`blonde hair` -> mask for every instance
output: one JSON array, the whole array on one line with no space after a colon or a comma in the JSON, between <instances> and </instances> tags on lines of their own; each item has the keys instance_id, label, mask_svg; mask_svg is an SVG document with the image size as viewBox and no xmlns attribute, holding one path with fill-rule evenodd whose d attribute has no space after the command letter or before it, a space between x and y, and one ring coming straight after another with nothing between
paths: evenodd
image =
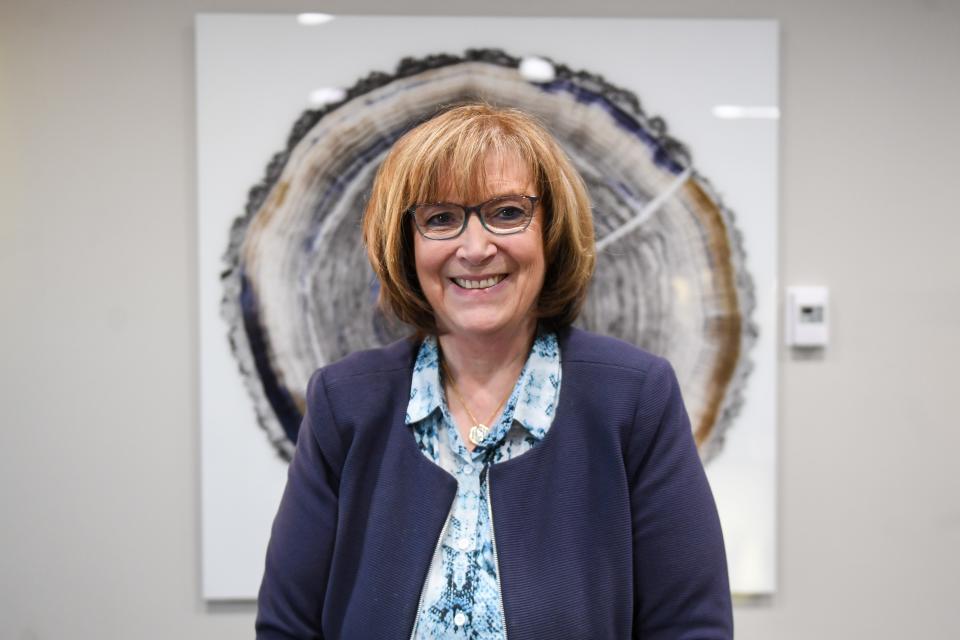
<instances>
[{"instance_id":1,"label":"blonde hair","mask_svg":"<svg viewBox=\"0 0 960 640\"><path fill-rule=\"evenodd\" d=\"M363 220L363 235L371 265L380 282L380 306L425 334L437 332L434 314L421 289L416 274L412 241L413 226L406 213L414 204L437 201L443 190L451 187L468 202L478 202L487 197L486 160L492 154L515 157L529 171L544 211L543 240L546 271L536 310L540 323L554 331L572 324L582 307L595 263L593 224L589 199L583 180L554 138L530 116L518 110L482 104L468 104L447 109L407 132L395 143L378 170Z\"/></svg>"}]
</instances>

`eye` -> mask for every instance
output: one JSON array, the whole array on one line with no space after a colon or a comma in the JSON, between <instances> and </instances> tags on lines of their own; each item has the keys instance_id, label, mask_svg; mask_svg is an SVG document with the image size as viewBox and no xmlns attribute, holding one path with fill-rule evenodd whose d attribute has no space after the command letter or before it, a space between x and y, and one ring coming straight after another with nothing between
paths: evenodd
<instances>
[{"instance_id":1,"label":"eye","mask_svg":"<svg viewBox=\"0 0 960 640\"><path fill-rule=\"evenodd\" d=\"M484 205L483 215L484 221L488 228L500 232L512 232L523 227L530 219L532 210L530 201L518 196L507 196L490 201Z\"/></svg>"},{"instance_id":2,"label":"eye","mask_svg":"<svg viewBox=\"0 0 960 640\"><path fill-rule=\"evenodd\" d=\"M513 222L522 219L525 215L525 211L520 207L509 205L504 205L496 208L491 217L491 219L503 222Z\"/></svg>"},{"instance_id":3,"label":"eye","mask_svg":"<svg viewBox=\"0 0 960 640\"><path fill-rule=\"evenodd\" d=\"M442 211L431 212L424 218L422 223L424 227L440 228L449 227L458 224L457 216L454 212L447 210L440 210Z\"/></svg>"}]
</instances>

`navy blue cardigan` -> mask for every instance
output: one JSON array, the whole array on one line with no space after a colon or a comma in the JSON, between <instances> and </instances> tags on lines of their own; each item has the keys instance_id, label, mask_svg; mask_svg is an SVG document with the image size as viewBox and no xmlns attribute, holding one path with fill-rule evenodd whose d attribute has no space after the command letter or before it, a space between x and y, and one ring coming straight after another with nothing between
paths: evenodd
<instances>
[{"instance_id":1,"label":"navy blue cardigan","mask_svg":"<svg viewBox=\"0 0 960 640\"><path fill-rule=\"evenodd\" d=\"M732 614L722 535L712 495L695 447L676 379L668 362L619 341L573 329L561 332L562 388L555 420L543 442L521 457L490 467L490 485L508 640L576 639L721 640L732 638ZM356 353L315 373L307 389L307 409L267 553L265 572L258 600L257 639L403 639L411 636L420 594L437 540L455 495L455 479L421 454L404 419L417 344L408 340L377 350Z\"/></svg>"}]
</instances>

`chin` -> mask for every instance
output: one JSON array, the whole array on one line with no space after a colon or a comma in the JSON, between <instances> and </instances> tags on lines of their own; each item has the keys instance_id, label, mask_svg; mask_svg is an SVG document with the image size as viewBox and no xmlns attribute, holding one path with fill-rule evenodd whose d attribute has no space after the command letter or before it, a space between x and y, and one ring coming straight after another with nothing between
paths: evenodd
<instances>
[{"instance_id":1,"label":"chin","mask_svg":"<svg viewBox=\"0 0 960 640\"><path fill-rule=\"evenodd\" d=\"M517 321L500 318L473 318L468 320L464 319L460 322L449 325L453 328L447 331L447 332L453 335L476 336L493 335L503 333L511 334L523 331L530 325L527 321Z\"/></svg>"},{"instance_id":2,"label":"chin","mask_svg":"<svg viewBox=\"0 0 960 640\"><path fill-rule=\"evenodd\" d=\"M458 325L446 332L453 336L484 336L493 335L501 331L505 325L491 324L485 324L472 324Z\"/></svg>"}]
</instances>

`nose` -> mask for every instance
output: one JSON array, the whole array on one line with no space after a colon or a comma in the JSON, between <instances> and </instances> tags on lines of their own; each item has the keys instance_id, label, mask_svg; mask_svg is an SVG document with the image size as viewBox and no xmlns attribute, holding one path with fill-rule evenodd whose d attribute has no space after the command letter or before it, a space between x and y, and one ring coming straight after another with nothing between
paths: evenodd
<instances>
[{"instance_id":1,"label":"nose","mask_svg":"<svg viewBox=\"0 0 960 640\"><path fill-rule=\"evenodd\" d=\"M459 246L457 250L457 257L473 264L481 264L496 254L497 248L490 235L483 227L478 216L469 216L466 228L459 237Z\"/></svg>"}]
</instances>

